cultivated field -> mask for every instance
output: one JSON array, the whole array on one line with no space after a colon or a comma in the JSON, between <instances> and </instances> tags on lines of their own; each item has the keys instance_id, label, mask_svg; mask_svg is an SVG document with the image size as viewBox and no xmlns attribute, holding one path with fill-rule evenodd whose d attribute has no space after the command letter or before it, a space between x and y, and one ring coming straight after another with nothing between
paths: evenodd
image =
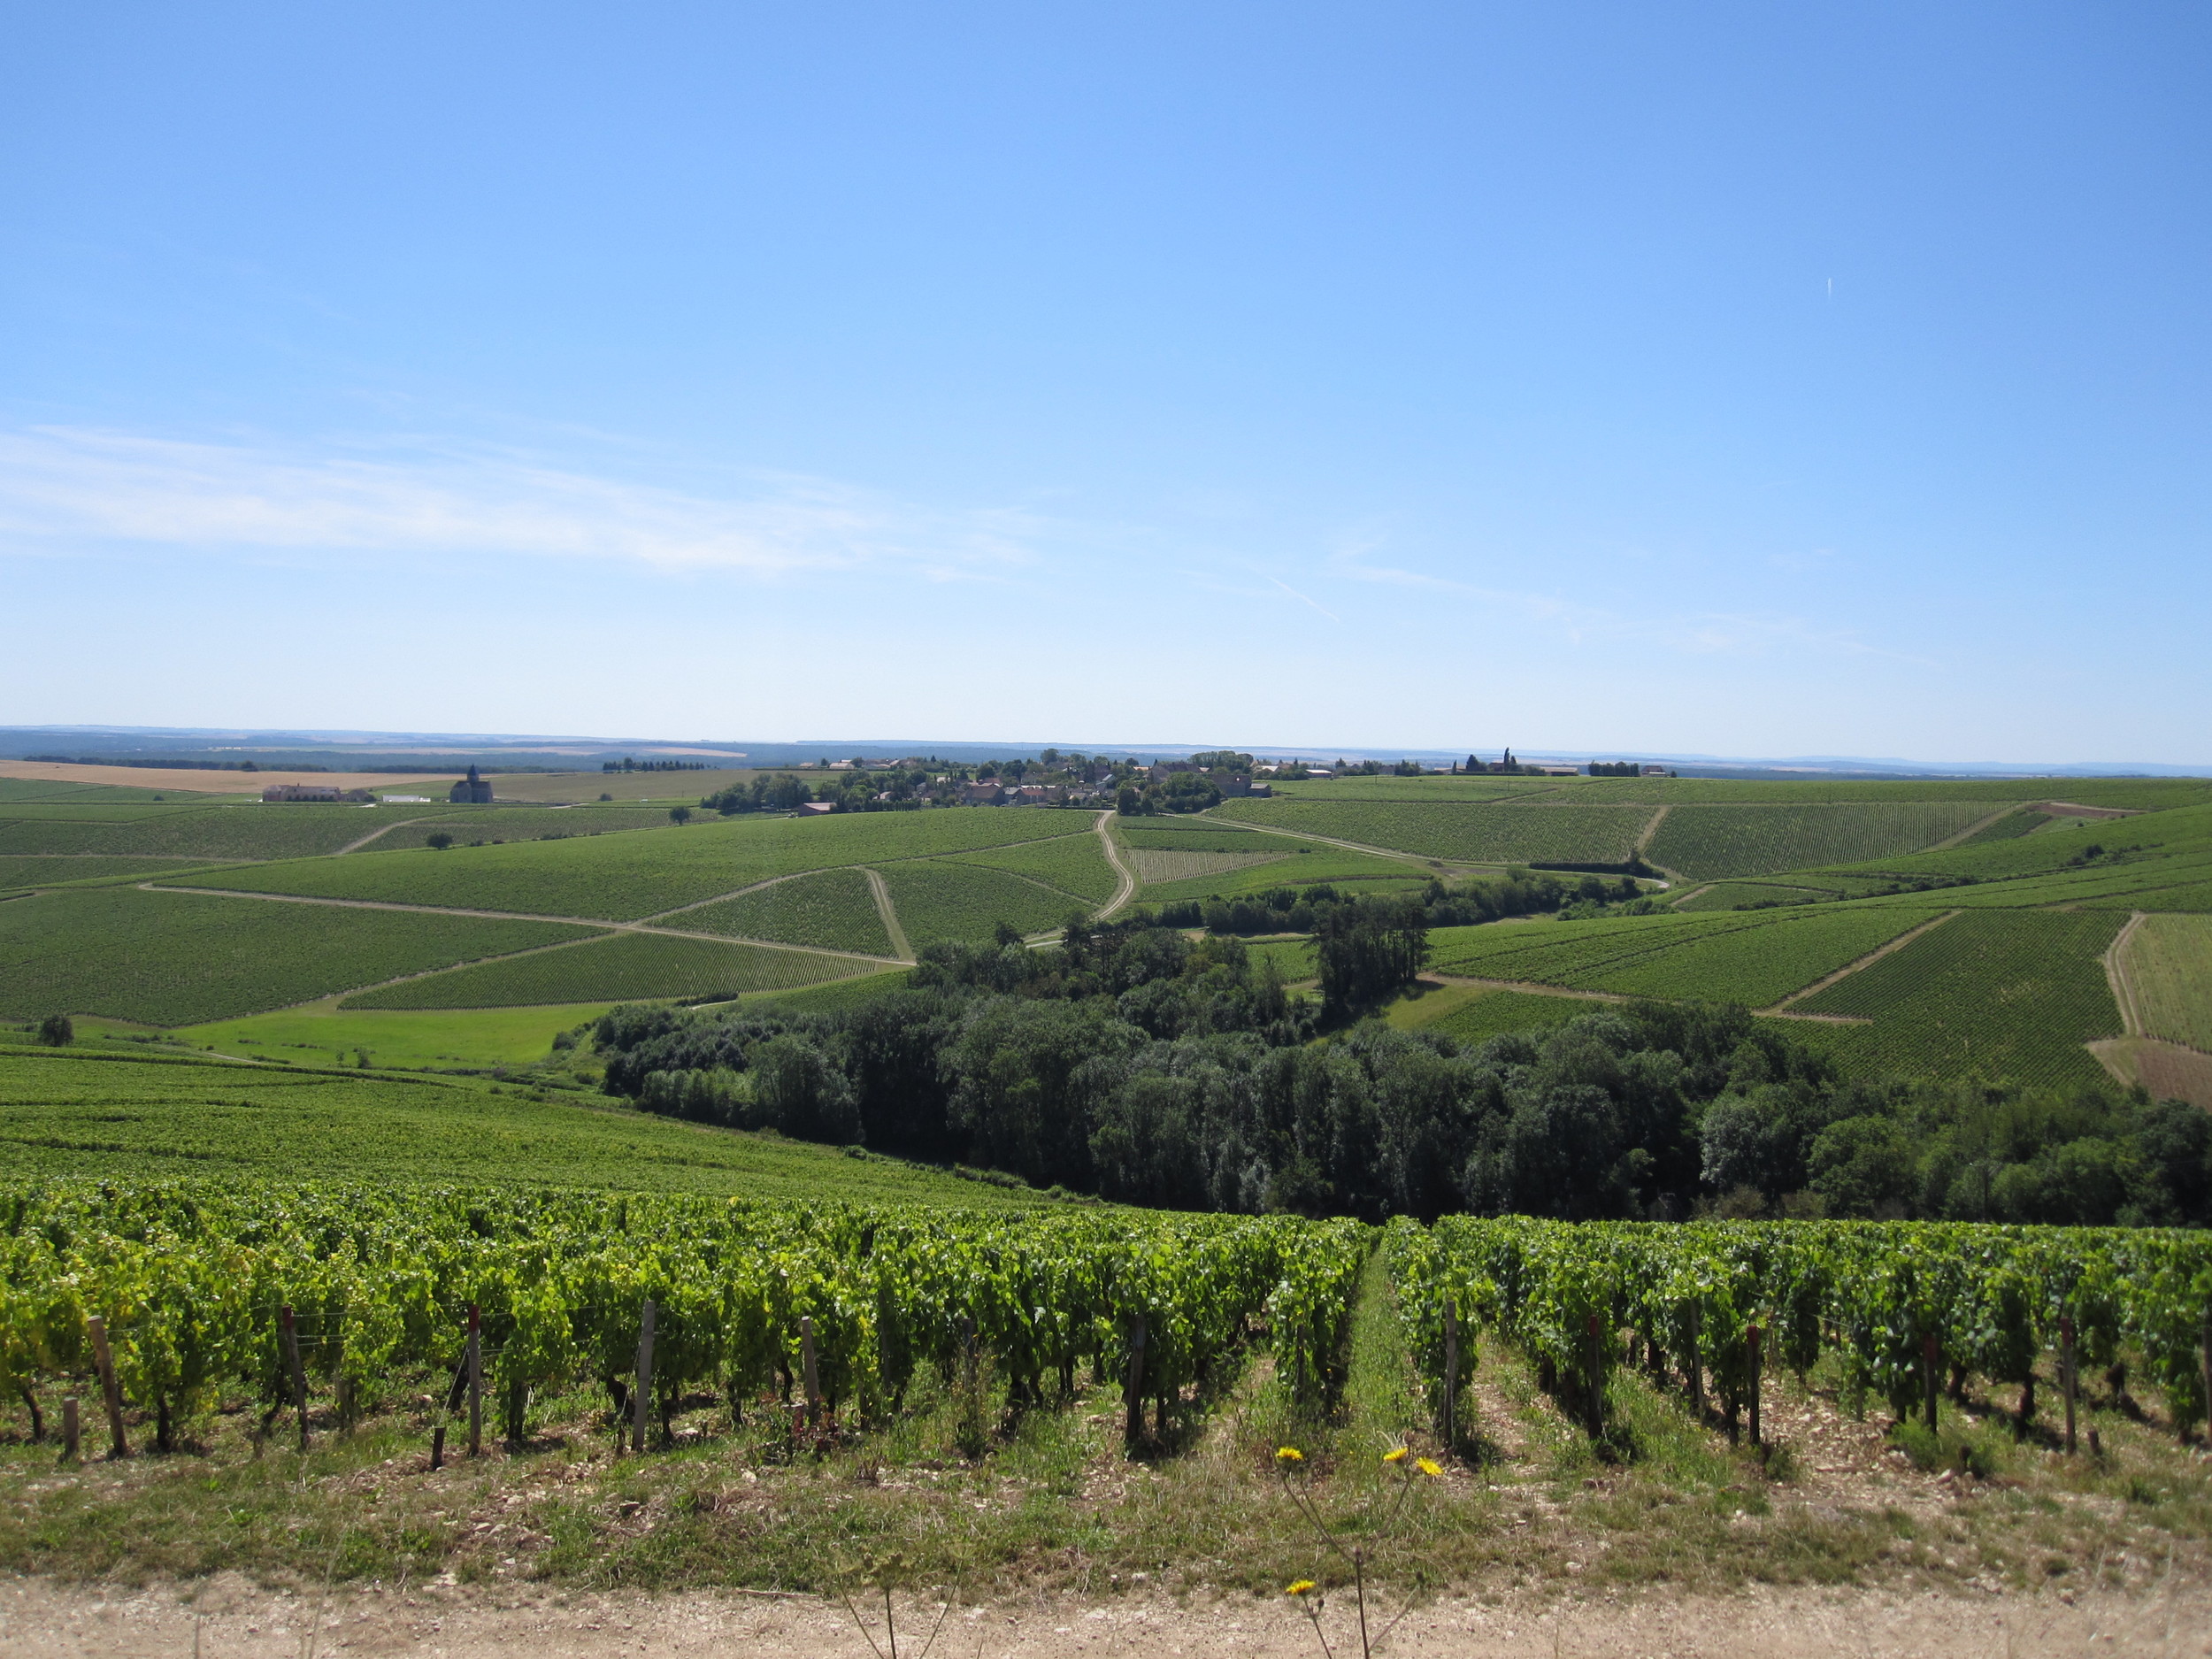
<instances>
[{"instance_id":1,"label":"cultivated field","mask_svg":"<svg viewBox=\"0 0 2212 1659\"><path fill-rule=\"evenodd\" d=\"M348 996L341 1006L350 1009L494 1009L524 1005L726 996L765 990L787 989L867 971L867 964L858 958L649 933L621 933L557 949L541 951L412 979Z\"/></svg>"},{"instance_id":2,"label":"cultivated field","mask_svg":"<svg viewBox=\"0 0 2212 1659\"><path fill-rule=\"evenodd\" d=\"M475 1184L520 1192L535 1187L701 1194L805 1201L833 1193L860 1201L995 1207L1025 1202L1020 1194L878 1158L854 1159L831 1148L700 1127L629 1110L593 1094L549 1096L471 1079L437 1079L134 1054L94 1054L0 1046L0 1137L12 1178L104 1176L131 1179L234 1178Z\"/></svg>"},{"instance_id":3,"label":"cultivated field","mask_svg":"<svg viewBox=\"0 0 2212 1659\"><path fill-rule=\"evenodd\" d=\"M2132 994L2147 1036L2212 1054L2212 915L2147 915L2129 935L2123 949L2122 971Z\"/></svg>"},{"instance_id":4,"label":"cultivated field","mask_svg":"<svg viewBox=\"0 0 2212 1659\"><path fill-rule=\"evenodd\" d=\"M1539 862L1624 863L1654 814L1647 809L1616 806L1555 806L1540 803L1438 805L1337 802L1302 798L1231 800L1216 810L1225 819L1405 852L1442 862L1487 864Z\"/></svg>"},{"instance_id":5,"label":"cultivated field","mask_svg":"<svg viewBox=\"0 0 2212 1659\"><path fill-rule=\"evenodd\" d=\"M101 1014L157 1025L186 1025L303 1002L380 980L588 936L588 930L558 924L492 921L408 912L230 900L196 894L149 894L127 887L37 893L0 903L0 1016L27 1019L58 1011Z\"/></svg>"},{"instance_id":6,"label":"cultivated field","mask_svg":"<svg viewBox=\"0 0 2212 1659\"><path fill-rule=\"evenodd\" d=\"M854 868L825 871L779 881L739 896L674 913L665 924L684 930L885 956L895 955L865 872Z\"/></svg>"},{"instance_id":7,"label":"cultivated field","mask_svg":"<svg viewBox=\"0 0 2212 1659\"><path fill-rule=\"evenodd\" d=\"M2100 962L2125 918L2109 912L1965 910L1896 951L1794 1006L1793 1011L1869 1020L1864 1026L1807 1027L1807 1039L1820 1039L1855 1070L1876 1075L2009 1078L2049 1087L2095 1082L2103 1075L2083 1045L2122 1035L2122 1022Z\"/></svg>"},{"instance_id":8,"label":"cultivated field","mask_svg":"<svg viewBox=\"0 0 2212 1659\"><path fill-rule=\"evenodd\" d=\"M1645 849L1649 861L1689 880L1755 875L1918 851L1970 827L1992 815L1988 803L1932 802L1741 806L1684 804L1671 807Z\"/></svg>"}]
</instances>

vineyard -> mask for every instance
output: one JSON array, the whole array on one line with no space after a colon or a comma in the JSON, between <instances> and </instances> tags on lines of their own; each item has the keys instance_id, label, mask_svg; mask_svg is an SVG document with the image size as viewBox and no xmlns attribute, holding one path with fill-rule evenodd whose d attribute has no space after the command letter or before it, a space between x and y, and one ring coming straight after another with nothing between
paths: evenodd
<instances>
[{"instance_id":1,"label":"vineyard","mask_svg":"<svg viewBox=\"0 0 2212 1659\"><path fill-rule=\"evenodd\" d=\"M678 912L664 918L667 926L789 944L891 956L895 954L864 872L842 868L792 878L730 899Z\"/></svg>"},{"instance_id":2,"label":"vineyard","mask_svg":"<svg viewBox=\"0 0 2212 1659\"><path fill-rule=\"evenodd\" d=\"M1527 863L1532 861L1619 863L1626 861L1653 814L1647 807L1487 804L1440 805L1301 799L1233 800L1216 810L1220 818L1410 853L1431 859L1479 864Z\"/></svg>"},{"instance_id":3,"label":"vineyard","mask_svg":"<svg viewBox=\"0 0 2212 1659\"><path fill-rule=\"evenodd\" d=\"M1432 966L1444 974L1547 983L1624 995L1735 1002L1755 1007L1770 1004L1866 955L1934 913L1886 908L1798 911L1787 910L1711 917L1683 917L1435 930Z\"/></svg>"},{"instance_id":4,"label":"vineyard","mask_svg":"<svg viewBox=\"0 0 2212 1659\"><path fill-rule=\"evenodd\" d=\"M1056 1208L1016 1211L484 1187L56 1180L0 1194L0 1381L55 1434L63 1395L77 1403L84 1461L122 1445L130 1460L81 1475L19 1436L0 1455L0 1546L19 1566L83 1573L240 1568L307 1583L399 1577L833 1590L864 1573L902 1589L1059 1586L1096 1595L1147 1579L1271 1592L1309 1572L1350 1596L1282 1493L1280 1447L1300 1448L1312 1500L1347 1530L1391 1486L1393 1446L1432 1456L1399 1547L1370 1558L1368 1586L1569 1585L1656 1586L1816 1583L2131 1585L2122 1555L2197 1548L2206 1481L2175 1435L2202 1421L2212 1240L2170 1232L1823 1223L1581 1224L1450 1217L1432 1227ZM1839 1485L1813 1458L1858 1457Z\"/></svg>"},{"instance_id":5,"label":"vineyard","mask_svg":"<svg viewBox=\"0 0 2212 1659\"><path fill-rule=\"evenodd\" d=\"M603 1002L644 998L693 998L789 988L864 972L867 964L851 958L767 947L653 933L623 933L560 949L521 955L406 981L347 997L342 1006L365 1009L457 1009Z\"/></svg>"},{"instance_id":6,"label":"vineyard","mask_svg":"<svg viewBox=\"0 0 2212 1659\"><path fill-rule=\"evenodd\" d=\"M1895 951L1793 1006L1793 1011L1870 1019L1867 1025L1808 1029L1856 1071L1867 1075L1923 1076L1978 1074L2054 1086L2096 1082L2103 1073L2081 1045L2120 1034L2123 1026L2100 960L2124 921L2118 913L1970 910L1932 929Z\"/></svg>"},{"instance_id":7,"label":"vineyard","mask_svg":"<svg viewBox=\"0 0 2212 1659\"><path fill-rule=\"evenodd\" d=\"M309 907L109 887L44 892L0 903L0 1015L29 1018L60 1008L157 1024L189 1024L304 1001L378 980L587 936L586 930L557 923L514 922L334 907Z\"/></svg>"},{"instance_id":8,"label":"vineyard","mask_svg":"<svg viewBox=\"0 0 2212 1659\"><path fill-rule=\"evenodd\" d=\"M1917 852L1989 817L1993 808L1985 802L1923 801L1876 803L1741 806L1677 805L1671 808L1652 837L1646 854L1651 861L1691 880L1732 876L1753 876Z\"/></svg>"},{"instance_id":9,"label":"vineyard","mask_svg":"<svg viewBox=\"0 0 2212 1659\"><path fill-rule=\"evenodd\" d=\"M887 864L881 870L910 947L918 950L941 940L988 941L1001 922L1025 934L1049 930L1087 908L1080 898L1030 877L948 858Z\"/></svg>"},{"instance_id":10,"label":"vineyard","mask_svg":"<svg viewBox=\"0 0 2212 1659\"><path fill-rule=\"evenodd\" d=\"M2125 971L2131 984L2143 1022L2145 1034L2212 1054L2212 917L2199 915L2147 916L2129 937L2125 949Z\"/></svg>"},{"instance_id":11,"label":"vineyard","mask_svg":"<svg viewBox=\"0 0 2212 1659\"><path fill-rule=\"evenodd\" d=\"M1111 897L1118 885L1118 877L1107 859L1099 839L1087 826L1082 833L1001 849L954 855L952 861L1002 871L1046 884L1097 904Z\"/></svg>"},{"instance_id":12,"label":"vineyard","mask_svg":"<svg viewBox=\"0 0 2212 1659\"><path fill-rule=\"evenodd\" d=\"M170 1449L178 1423L220 1395L243 1397L272 1414L326 1392L344 1423L379 1409L397 1380L426 1371L466 1377L511 1443L526 1436L532 1397L598 1382L618 1417L633 1406L640 1450L689 1392L710 1391L740 1417L765 1400L802 1408L811 1429L895 1416L922 1367L947 1377L987 1361L1019 1402L1071 1394L1079 1364L1124 1379L1133 1439L1149 1406L1163 1433L1185 1393L1229 1363L1263 1325L1279 1368L1319 1404L1339 1389L1352 1284L1366 1252L1357 1223L1045 1210L1018 1216L641 1195L518 1194L510 1189L395 1192L365 1187L264 1188L246 1197L208 1184L115 1187L66 1184L8 1194L9 1230L0 1248L0 1379L11 1393L111 1379L124 1400L153 1416L159 1448Z\"/></svg>"},{"instance_id":13,"label":"vineyard","mask_svg":"<svg viewBox=\"0 0 2212 1659\"><path fill-rule=\"evenodd\" d=\"M1614 1375L1631 1367L1668 1382L1696 1412L1711 1402L1731 1434L1759 1439L1758 1387L1763 1365L1804 1377L1830 1356L1845 1397L1883 1402L1899 1419L1935 1415L1939 1393L1962 1399L1970 1379L2018 1391L2022 1430L2036 1413L2035 1379L2053 1355L2101 1372L2131 1353L2180 1432L2203 1421L2212 1367L2212 1235L2147 1229L2064 1229L1924 1223L1581 1223L1449 1217L1428 1230L1394 1222L1385 1242L1413 1351L1440 1416L1464 1375L1446 1371L1446 1309L1491 1327L1520 1349L1569 1417L1603 1436Z\"/></svg>"},{"instance_id":14,"label":"vineyard","mask_svg":"<svg viewBox=\"0 0 2212 1659\"><path fill-rule=\"evenodd\" d=\"M0 1143L12 1179L219 1178L248 1193L267 1182L296 1180L446 1182L526 1188L534 1185L797 1199L837 1195L856 1201L978 1206L1037 1202L1033 1194L949 1177L882 1158L854 1158L831 1148L720 1132L621 1110L593 1110L591 1095L534 1094L473 1079L405 1076L308 1064L250 1064L134 1052L72 1050L0 1050Z\"/></svg>"},{"instance_id":15,"label":"vineyard","mask_svg":"<svg viewBox=\"0 0 2212 1659\"><path fill-rule=\"evenodd\" d=\"M847 865L965 851L1052 837L1088 820L1037 812L974 808L929 811L749 820L542 841L301 861L199 879L197 884L282 894L398 902L615 920L634 920L728 894L771 878Z\"/></svg>"}]
</instances>

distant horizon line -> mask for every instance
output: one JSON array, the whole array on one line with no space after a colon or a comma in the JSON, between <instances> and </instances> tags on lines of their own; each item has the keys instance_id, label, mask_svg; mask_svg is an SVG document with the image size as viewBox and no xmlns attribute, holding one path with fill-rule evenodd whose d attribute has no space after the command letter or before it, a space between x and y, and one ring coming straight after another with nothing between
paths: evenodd
<instances>
[{"instance_id":1,"label":"distant horizon line","mask_svg":"<svg viewBox=\"0 0 2212 1659\"><path fill-rule=\"evenodd\" d=\"M1097 755L1174 757L1222 749L1270 759L1455 761L1469 754L1492 759L1511 748L1518 759L1561 764L1610 761L1783 771L1886 770L1930 773L2034 776L2146 775L2212 776L2212 762L2193 764L2144 761L2015 762L1909 759L1902 757L1841 755L1744 756L1692 750L1558 745L1387 748L1370 744L1294 745L1253 743L1033 741L901 738L742 739L609 737L577 734L410 732L355 728L133 726L74 723L0 725L0 737L147 738L181 747L178 740L222 741L225 747L405 748L433 743L471 749L524 749L535 745L583 746L595 755L623 750L673 751L777 764L802 751L815 757L900 757L933 753L1028 757L1048 749Z\"/></svg>"}]
</instances>

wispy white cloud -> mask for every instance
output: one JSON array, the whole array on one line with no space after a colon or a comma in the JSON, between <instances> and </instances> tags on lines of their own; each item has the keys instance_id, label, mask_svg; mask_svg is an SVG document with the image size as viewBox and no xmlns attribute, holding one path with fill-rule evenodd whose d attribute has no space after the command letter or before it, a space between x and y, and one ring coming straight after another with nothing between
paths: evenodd
<instances>
[{"instance_id":1,"label":"wispy white cloud","mask_svg":"<svg viewBox=\"0 0 2212 1659\"><path fill-rule=\"evenodd\" d=\"M1370 562L1380 541L1363 537L1342 543L1328 562L1333 573L1348 580L1453 595L1533 624L1550 626L1575 643L1592 639L1641 641L1690 656L1760 656L1784 649L1875 657L1932 665L1924 658L1866 642L1846 630L1821 627L1795 616L1746 611L1696 610L1629 611L1540 591L1496 588Z\"/></svg>"},{"instance_id":2,"label":"wispy white cloud","mask_svg":"<svg viewBox=\"0 0 2212 1659\"><path fill-rule=\"evenodd\" d=\"M223 550L335 549L404 553L478 553L634 562L672 571L725 570L769 577L893 565L935 580L979 576L1028 562L1045 525L1018 510L941 512L818 478L771 477L756 480L743 495L726 499L648 486L508 455L434 446L309 454L267 447L186 442L102 430L45 427L0 434L0 532L55 549L120 543Z\"/></svg>"}]
</instances>

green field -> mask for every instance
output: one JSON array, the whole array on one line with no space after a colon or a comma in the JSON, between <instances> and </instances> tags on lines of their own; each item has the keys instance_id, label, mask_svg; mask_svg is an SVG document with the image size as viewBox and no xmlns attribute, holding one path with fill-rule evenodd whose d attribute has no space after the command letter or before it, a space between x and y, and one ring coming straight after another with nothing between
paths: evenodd
<instances>
[{"instance_id":1,"label":"green field","mask_svg":"<svg viewBox=\"0 0 2212 1659\"><path fill-rule=\"evenodd\" d=\"M1807 1026L1806 1036L1831 1048L1859 1075L1987 1077L2047 1086L2100 1083L2105 1074L2082 1045L2121 1034L2122 1025L2100 961L2124 919L2114 913L1969 910L1793 1007L1792 1012L1868 1018L1866 1026Z\"/></svg>"},{"instance_id":2,"label":"green field","mask_svg":"<svg viewBox=\"0 0 2212 1659\"><path fill-rule=\"evenodd\" d=\"M474 1081L321 1074L264 1065L0 1048L0 1139L12 1175L213 1176L554 1185L608 1189L742 1194L752 1198L936 1202L967 1208L1025 1203L1025 1195L876 1157L850 1158L832 1148L654 1118L615 1105L546 1102Z\"/></svg>"},{"instance_id":3,"label":"green field","mask_svg":"<svg viewBox=\"0 0 2212 1659\"><path fill-rule=\"evenodd\" d=\"M909 972L902 968L786 990L766 991L747 995L748 1006L767 1001L778 1010L804 1013L828 1013L852 1008L894 991L906 988L910 982Z\"/></svg>"},{"instance_id":4,"label":"green field","mask_svg":"<svg viewBox=\"0 0 2212 1659\"><path fill-rule=\"evenodd\" d=\"M891 956L895 954L865 873L856 867L820 872L783 880L739 896L666 917L666 926L776 942Z\"/></svg>"},{"instance_id":5,"label":"green field","mask_svg":"<svg viewBox=\"0 0 2212 1659\"><path fill-rule=\"evenodd\" d=\"M1470 1046L1479 1045L1494 1036L1550 1027L1611 1005L1593 999L1544 995L1479 987L1446 987L1394 1002L1386 1013L1386 1022L1397 1028L1433 1032Z\"/></svg>"},{"instance_id":6,"label":"green field","mask_svg":"<svg viewBox=\"0 0 2212 1659\"><path fill-rule=\"evenodd\" d=\"M0 806L0 854L92 853L111 856L181 856L207 858L275 859L327 854L421 810L418 808L250 801L234 804L187 803L134 806Z\"/></svg>"},{"instance_id":7,"label":"green field","mask_svg":"<svg viewBox=\"0 0 2212 1659\"><path fill-rule=\"evenodd\" d=\"M1990 880L2060 872L2093 844L2138 863L2200 854L2212 855L2212 807L2190 807L2116 820L2056 820L2050 830L2012 838L1976 841L1941 851L1861 861L1842 867L1854 872L1891 874L1959 874Z\"/></svg>"},{"instance_id":8,"label":"green field","mask_svg":"<svg viewBox=\"0 0 2212 1659\"><path fill-rule=\"evenodd\" d=\"M561 841L294 862L196 880L196 885L613 920L634 920L699 902L779 876L844 865L975 849L1026 841L1062 828L1062 822L1034 812L975 808L696 823L680 830L634 831Z\"/></svg>"},{"instance_id":9,"label":"green field","mask_svg":"<svg viewBox=\"0 0 2212 1659\"><path fill-rule=\"evenodd\" d=\"M75 782L0 777L0 816L14 805L36 803L148 803L175 802L208 803L236 798L177 790L156 790L123 786L92 785Z\"/></svg>"},{"instance_id":10,"label":"green field","mask_svg":"<svg viewBox=\"0 0 2212 1659\"><path fill-rule=\"evenodd\" d=\"M1689 880L1759 875L1916 852L1986 818L1993 809L1985 802L1921 801L1878 803L1750 806L1678 805L1671 807L1645 850L1649 861Z\"/></svg>"},{"instance_id":11,"label":"green field","mask_svg":"<svg viewBox=\"0 0 2212 1659\"><path fill-rule=\"evenodd\" d=\"M140 878L154 878L205 869L206 861L189 857L115 856L95 855L0 856L0 891Z\"/></svg>"},{"instance_id":12,"label":"green field","mask_svg":"<svg viewBox=\"0 0 2212 1659\"><path fill-rule=\"evenodd\" d=\"M910 946L918 951L932 943L948 941L987 941L1002 921L1025 934L1057 928L1071 913L1086 908L1080 901L1020 876L966 863L941 859L890 864L880 868Z\"/></svg>"},{"instance_id":13,"label":"green field","mask_svg":"<svg viewBox=\"0 0 2212 1659\"><path fill-rule=\"evenodd\" d=\"M467 1009L696 997L794 987L851 974L864 965L850 958L770 948L647 933L621 933L575 946L428 976L345 999L346 1009Z\"/></svg>"},{"instance_id":14,"label":"green field","mask_svg":"<svg viewBox=\"0 0 2212 1659\"><path fill-rule=\"evenodd\" d=\"M387 1011L342 1009L334 997L301 1007L181 1029L177 1038L238 1058L287 1059L310 1065L355 1064L364 1049L376 1068L423 1069L529 1065L547 1058L554 1035L595 1018L611 1004L603 1002L497 1010Z\"/></svg>"},{"instance_id":15,"label":"green field","mask_svg":"<svg viewBox=\"0 0 2212 1659\"><path fill-rule=\"evenodd\" d=\"M1836 886L1816 886L1810 879L1801 881L1721 881L1698 890L1683 888L1683 895L1670 907L1685 915L1731 910L1759 905L1792 904L1830 900L1847 895Z\"/></svg>"},{"instance_id":16,"label":"green field","mask_svg":"<svg viewBox=\"0 0 2212 1659\"><path fill-rule=\"evenodd\" d=\"M1215 810L1221 818L1408 852L1435 860L1483 864L1549 862L1621 863L1628 859L1653 811L1642 807L1474 803L1460 805L1258 799L1228 801Z\"/></svg>"},{"instance_id":17,"label":"green field","mask_svg":"<svg viewBox=\"0 0 2212 1659\"><path fill-rule=\"evenodd\" d=\"M1925 918L1929 911L1856 909L1762 911L1728 916L1500 924L1433 932L1432 971L1451 975L1529 981L1634 995L1768 1005L1856 960Z\"/></svg>"},{"instance_id":18,"label":"green field","mask_svg":"<svg viewBox=\"0 0 2212 1659\"><path fill-rule=\"evenodd\" d=\"M358 850L362 855L425 847L433 833L450 834L457 843L554 840L625 830L672 827L665 808L593 806L414 807L415 819L388 829Z\"/></svg>"},{"instance_id":19,"label":"green field","mask_svg":"<svg viewBox=\"0 0 2212 1659\"><path fill-rule=\"evenodd\" d=\"M2007 803L2062 800L2080 804L2150 810L2212 803L2212 779L2074 779L2035 778L1962 780L1740 780L1686 778L1571 779L1380 775L1274 785L1278 795L1300 800L1437 802L1498 799L1562 801L1579 805L1935 802L1985 802L1990 812Z\"/></svg>"},{"instance_id":20,"label":"green field","mask_svg":"<svg viewBox=\"0 0 2212 1659\"><path fill-rule=\"evenodd\" d=\"M1424 887L1429 876L1418 867L1402 861L1325 847L1310 853L1297 853L1211 874L1144 882L1141 897L1148 904L1217 897L1230 899L1286 887L1299 889L1325 881L1340 890L1364 893L1413 891ZM1286 839L1286 848L1297 845Z\"/></svg>"},{"instance_id":21,"label":"green field","mask_svg":"<svg viewBox=\"0 0 2212 1659\"><path fill-rule=\"evenodd\" d=\"M98 1014L157 1025L184 1025L289 1005L407 974L586 936L588 931L566 925L503 921L106 887L46 892L0 903L0 1017L29 1018L57 1012Z\"/></svg>"},{"instance_id":22,"label":"green field","mask_svg":"<svg viewBox=\"0 0 2212 1659\"><path fill-rule=\"evenodd\" d=\"M1114 830L1125 849L1143 850L1238 852L1249 851L1279 852L1313 850L1311 845L1292 839L1232 826L1210 818L1196 818L1169 826L1156 820L1141 818L1118 821Z\"/></svg>"},{"instance_id":23,"label":"green field","mask_svg":"<svg viewBox=\"0 0 2212 1659\"><path fill-rule=\"evenodd\" d=\"M1296 857L1295 853L1259 850L1215 851L1139 848L1129 850L1125 855L1141 883L1149 889L1181 882L1194 882L1263 864L1281 863Z\"/></svg>"},{"instance_id":24,"label":"green field","mask_svg":"<svg viewBox=\"0 0 2212 1659\"><path fill-rule=\"evenodd\" d=\"M2124 969L2133 989L2146 1035L2212 1053L2212 915L2147 915L2131 934L2125 948Z\"/></svg>"},{"instance_id":25,"label":"green field","mask_svg":"<svg viewBox=\"0 0 2212 1659\"><path fill-rule=\"evenodd\" d=\"M1968 846L2016 839L2046 827L2054 820L2040 813L2024 807L2012 810L1964 838L1959 844Z\"/></svg>"},{"instance_id":26,"label":"green field","mask_svg":"<svg viewBox=\"0 0 2212 1659\"><path fill-rule=\"evenodd\" d=\"M1040 881L1094 903L1103 903L1115 891L1119 882L1097 836L1087 825L1082 833L1012 847L957 855L957 862L1008 872Z\"/></svg>"}]
</instances>

